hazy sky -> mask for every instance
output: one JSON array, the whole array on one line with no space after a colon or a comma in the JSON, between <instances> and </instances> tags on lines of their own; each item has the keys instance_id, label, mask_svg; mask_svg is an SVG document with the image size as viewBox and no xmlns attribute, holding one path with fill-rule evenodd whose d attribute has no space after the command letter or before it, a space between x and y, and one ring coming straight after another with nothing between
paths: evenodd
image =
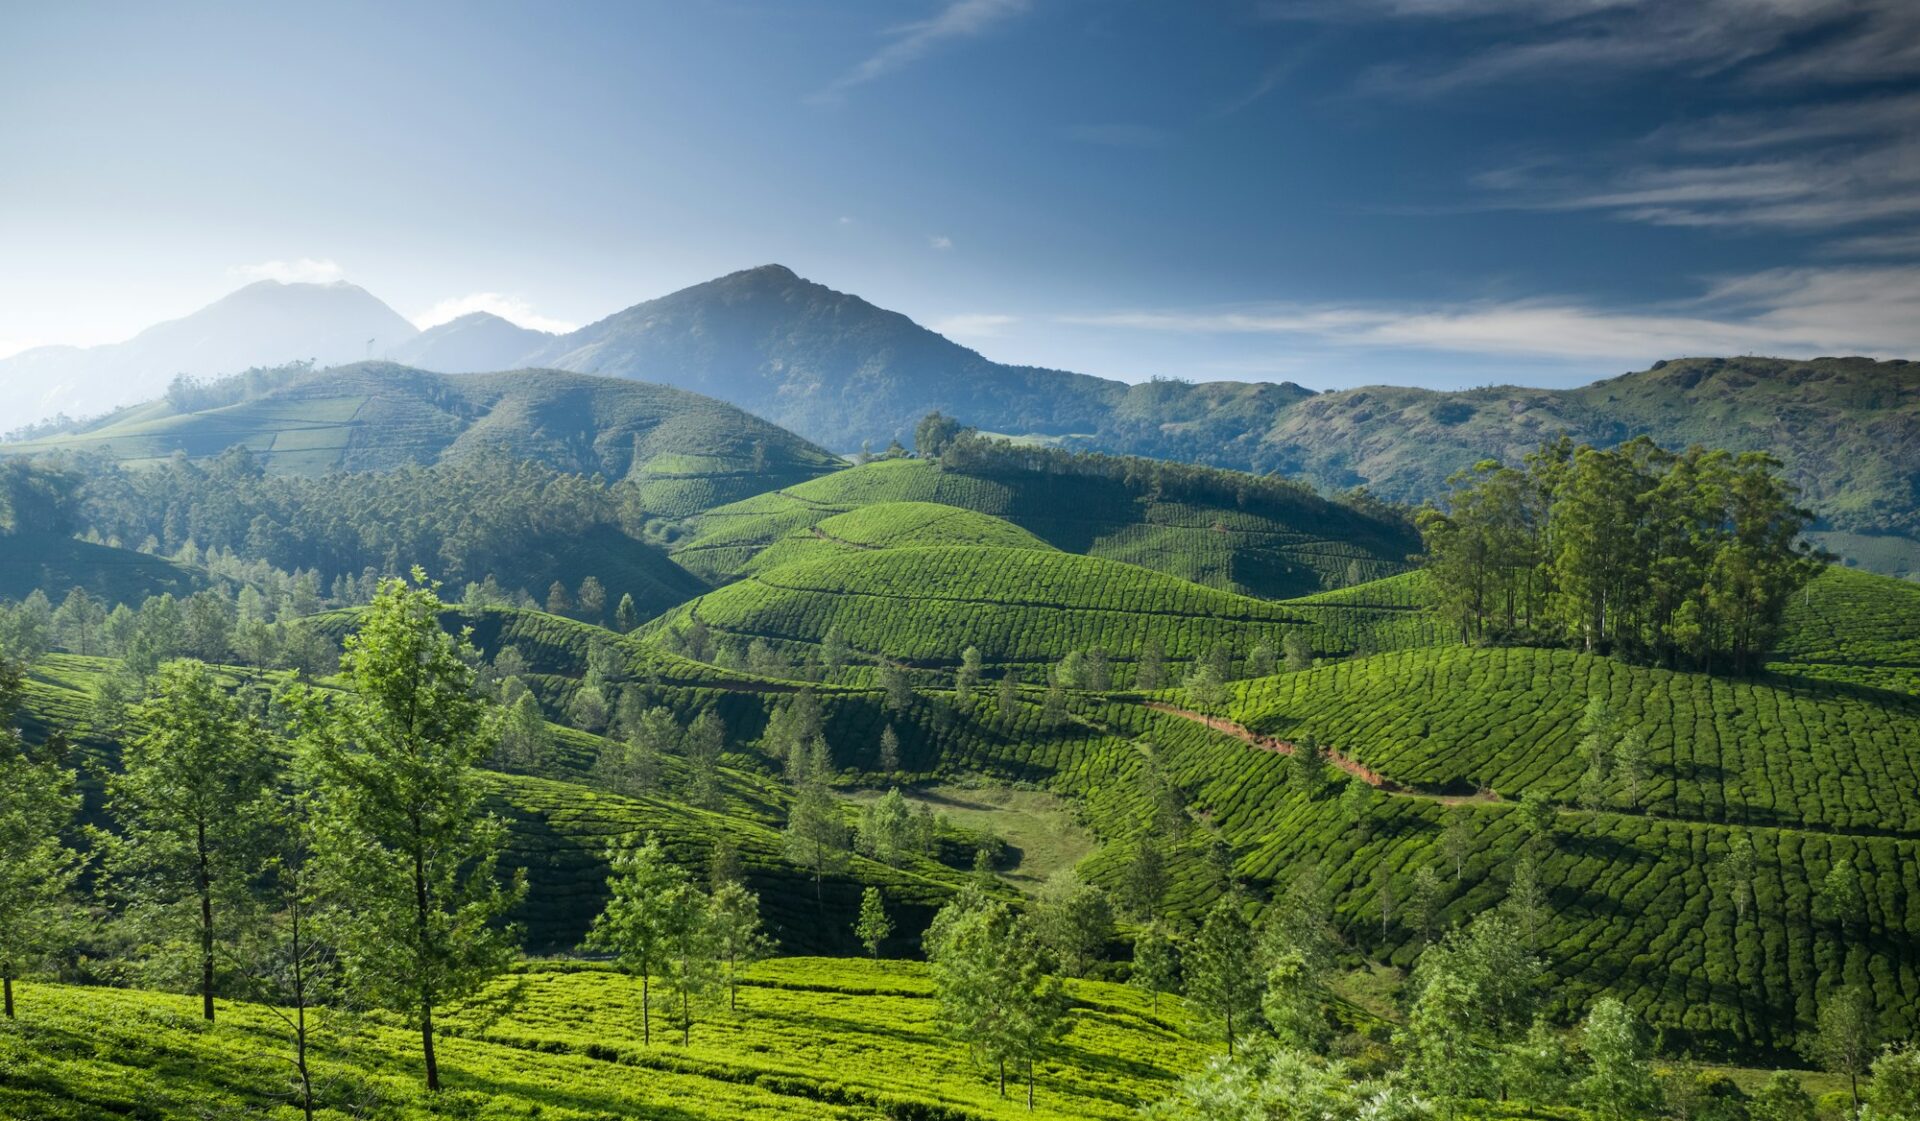
<instances>
[{"instance_id":1,"label":"hazy sky","mask_svg":"<svg viewBox=\"0 0 1920 1121\"><path fill-rule=\"evenodd\" d=\"M1910 0L725 0L658 3L103 4L0 1L0 355L41 344L113 342L261 276L355 281L420 323L481 306L543 328L580 324L689 283L770 261L909 314L994 357L1114 376L1273 379L1326 388L1368 382L1568 384L1688 353L1920 355L1920 5Z\"/></svg>"}]
</instances>

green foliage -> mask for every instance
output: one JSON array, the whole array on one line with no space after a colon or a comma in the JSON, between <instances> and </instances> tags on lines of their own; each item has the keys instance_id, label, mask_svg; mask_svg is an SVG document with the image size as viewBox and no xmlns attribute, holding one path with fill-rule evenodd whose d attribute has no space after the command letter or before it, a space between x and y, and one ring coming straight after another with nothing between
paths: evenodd
<instances>
[{"instance_id":1,"label":"green foliage","mask_svg":"<svg viewBox=\"0 0 1920 1121\"><path fill-rule=\"evenodd\" d=\"M1647 1057L1647 1046L1640 1025L1632 1013L1618 1000L1607 996L1596 1002L1586 1019L1581 1032L1582 1048L1588 1062L1587 1071L1574 1090L1598 1116L1620 1119L1640 1116L1656 1106L1660 1098Z\"/></svg>"},{"instance_id":2,"label":"green foliage","mask_svg":"<svg viewBox=\"0 0 1920 1121\"><path fill-rule=\"evenodd\" d=\"M67 843L67 835L82 801L73 774L58 755L63 742L57 739L40 752L31 751L12 725L21 687L21 673L16 665L0 659L0 986L4 986L4 1015L11 1020L15 1014L13 983L48 954L57 950L68 905L67 893L82 869L82 860Z\"/></svg>"},{"instance_id":3,"label":"green foliage","mask_svg":"<svg viewBox=\"0 0 1920 1121\"><path fill-rule=\"evenodd\" d=\"M1260 1013L1263 981L1253 931L1245 916L1246 901L1233 895L1223 896L1209 909L1185 959L1187 999L1210 1021L1218 1026L1230 1056L1234 1053L1237 1039L1252 1030Z\"/></svg>"},{"instance_id":4,"label":"green foliage","mask_svg":"<svg viewBox=\"0 0 1920 1121\"><path fill-rule=\"evenodd\" d=\"M416 569L413 582L384 581L359 630L348 638L341 668L343 692L327 696L304 690L291 699L306 761L319 791L319 831L331 889L343 901L338 935L349 974L370 1001L402 1013L420 1028L428 1089L439 1088L433 1021L435 1008L462 999L507 966L514 953L518 933L499 922L524 891L523 880L503 885L494 872L506 835L500 820L483 812L475 767L491 746L489 713L473 693L472 646L443 632L436 588Z\"/></svg>"},{"instance_id":5,"label":"green foliage","mask_svg":"<svg viewBox=\"0 0 1920 1121\"><path fill-rule=\"evenodd\" d=\"M880 946L892 935L892 925L886 914L883 895L878 887L868 886L863 893L858 921L855 926L855 934L870 957L878 957Z\"/></svg>"},{"instance_id":6,"label":"green foliage","mask_svg":"<svg viewBox=\"0 0 1920 1121\"><path fill-rule=\"evenodd\" d=\"M1368 1080L1342 1062L1326 1059L1282 1045L1266 1045L1237 1060L1217 1061L1181 1082L1172 1095L1144 1111L1149 1121L1307 1121L1415 1121L1430 1115L1429 1105L1399 1085Z\"/></svg>"}]
</instances>

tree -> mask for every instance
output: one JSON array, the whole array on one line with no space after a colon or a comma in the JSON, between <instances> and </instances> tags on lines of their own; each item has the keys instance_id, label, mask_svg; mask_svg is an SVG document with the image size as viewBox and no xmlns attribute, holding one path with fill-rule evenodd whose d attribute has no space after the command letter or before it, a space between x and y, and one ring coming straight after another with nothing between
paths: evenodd
<instances>
[{"instance_id":1,"label":"tree","mask_svg":"<svg viewBox=\"0 0 1920 1121\"><path fill-rule=\"evenodd\" d=\"M1295 631L1291 631L1283 637L1282 644L1284 667L1288 673L1297 673L1312 667L1314 659L1313 649L1305 635Z\"/></svg>"},{"instance_id":2,"label":"tree","mask_svg":"<svg viewBox=\"0 0 1920 1121\"><path fill-rule=\"evenodd\" d=\"M1245 900L1231 895L1220 897L1208 911L1186 961L1188 999L1204 1017L1221 1025L1229 1056L1234 1055L1237 1035L1251 1025L1260 1012L1263 980L1257 962L1253 933L1244 913Z\"/></svg>"},{"instance_id":3,"label":"tree","mask_svg":"<svg viewBox=\"0 0 1920 1121\"><path fill-rule=\"evenodd\" d=\"M1475 988L1467 979L1443 970L1431 978L1423 987L1408 1015L1402 1034L1409 1054L1408 1065L1416 1080L1430 1092L1451 1103L1483 1094L1492 1056L1475 1036L1477 1017Z\"/></svg>"},{"instance_id":4,"label":"tree","mask_svg":"<svg viewBox=\"0 0 1920 1121\"><path fill-rule=\"evenodd\" d=\"M663 977L671 997L677 997L677 1008L670 1004L672 1021L681 1028L683 1046L689 1045L691 1029L695 1021L695 1005L707 996L718 980L716 968L718 957L712 946L709 902L692 881L683 875L663 892L658 903L663 922L665 949Z\"/></svg>"},{"instance_id":5,"label":"tree","mask_svg":"<svg viewBox=\"0 0 1920 1121\"><path fill-rule=\"evenodd\" d=\"M1886 1048L1872 1063L1870 1083L1866 1091L1867 1115L1875 1121L1913 1121L1920 1118L1920 1050L1911 1045Z\"/></svg>"},{"instance_id":6,"label":"tree","mask_svg":"<svg viewBox=\"0 0 1920 1121\"><path fill-rule=\"evenodd\" d=\"M1178 992L1180 965L1178 948L1169 930L1160 922L1150 922L1136 936L1133 947L1132 967L1128 977L1128 984L1151 993L1153 1010L1157 1013L1159 994Z\"/></svg>"},{"instance_id":7,"label":"tree","mask_svg":"<svg viewBox=\"0 0 1920 1121\"><path fill-rule=\"evenodd\" d=\"M1113 686L1110 659L1105 649L1098 647L1091 647L1085 654L1083 666L1083 687L1090 690L1103 692L1111 690Z\"/></svg>"},{"instance_id":8,"label":"tree","mask_svg":"<svg viewBox=\"0 0 1920 1121\"><path fill-rule=\"evenodd\" d=\"M955 695L957 703L964 705L970 701L973 690L979 686L982 676L982 656L977 646L968 645L962 653L961 663L955 675Z\"/></svg>"},{"instance_id":9,"label":"tree","mask_svg":"<svg viewBox=\"0 0 1920 1121\"><path fill-rule=\"evenodd\" d=\"M925 939L932 965L942 1028L997 1070L1000 1096L1005 1097L1007 1064L1024 1065L1028 1081L1028 1103L1032 1108L1036 1062L1063 1028L1067 1001L1059 981L1046 975L1040 951L1030 932L1007 904L989 899L981 888L969 888L938 914Z\"/></svg>"},{"instance_id":10,"label":"tree","mask_svg":"<svg viewBox=\"0 0 1920 1121\"><path fill-rule=\"evenodd\" d=\"M1047 675L1041 718L1043 726L1052 729L1064 725L1068 719L1066 687L1057 669L1049 667Z\"/></svg>"},{"instance_id":11,"label":"tree","mask_svg":"<svg viewBox=\"0 0 1920 1121\"><path fill-rule=\"evenodd\" d=\"M1247 668L1248 676L1256 678L1271 676L1276 672L1276 654L1271 644L1263 639L1255 645L1248 658Z\"/></svg>"},{"instance_id":12,"label":"tree","mask_svg":"<svg viewBox=\"0 0 1920 1121\"><path fill-rule=\"evenodd\" d=\"M1650 749L1645 736L1638 728L1629 728L1619 735L1614 744L1613 772L1621 785L1625 808L1632 812L1640 809L1645 786L1651 767Z\"/></svg>"},{"instance_id":13,"label":"tree","mask_svg":"<svg viewBox=\"0 0 1920 1121\"><path fill-rule=\"evenodd\" d=\"M339 991L337 957L325 931L325 888L315 850L314 801L304 776L296 773L291 789L276 797L271 833L273 851L265 864L264 890L275 913L244 957L250 994L286 1031L302 1115L311 1121L316 1111L316 1072L312 1058L317 1026L315 1014L322 1005L342 1008L346 995Z\"/></svg>"},{"instance_id":14,"label":"tree","mask_svg":"<svg viewBox=\"0 0 1920 1121\"><path fill-rule=\"evenodd\" d=\"M1441 905L1442 887L1438 876L1431 865L1422 865L1415 873L1411 889L1405 901L1405 911L1425 943L1432 943Z\"/></svg>"},{"instance_id":15,"label":"tree","mask_svg":"<svg viewBox=\"0 0 1920 1121\"><path fill-rule=\"evenodd\" d=\"M557 580L550 585L545 603L545 609L549 614L558 615L565 615L570 614L573 608L573 603L564 584Z\"/></svg>"},{"instance_id":16,"label":"tree","mask_svg":"<svg viewBox=\"0 0 1920 1121\"><path fill-rule=\"evenodd\" d=\"M904 668L897 664L890 661L883 663L880 670L880 681L886 709L896 715L906 712L913 700L914 692Z\"/></svg>"},{"instance_id":17,"label":"tree","mask_svg":"<svg viewBox=\"0 0 1920 1121\"><path fill-rule=\"evenodd\" d=\"M1305 798L1311 800L1317 796L1326 778L1325 769L1326 752L1315 738L1309 736L1302 738L1295 743L1290 759L1290 769L1294 780Z\"/></svg>"},{"instance_id":18,"label":"tree","mask_svg":"<svg viewBox=\"0 0 1920 1121\"><path fill-rule=\"evenodd\" d=\"M838 626L830 626L822 638L821 647L821 657L823 666L828 673L838 672L846 663L849 651L843 635Z\"/></svg>"},{"instance_id":19,"label":"tree","mask_svg":"<svg viewBox=\"0 0 1920 1121\"><path fill-rule=\"evenodd\" d=\"M721 802L719 763L725 744L725 727L718 713L711 708L697 715L684 735L684 748L689 770L689 800L700 807L717 808Z\"/></svg>"},{"instance_id":20,"label":"tree","mask_svg":"<svg viewBox=\"0 0 1920 1121\"><path fill-rule=\"evenodd\" d=\"M1798 1076L1791 1071L1775 1070L1754 1098L1749 1108L1752 1121L1816 1121L1817 1113L1813 1099L1802 1086Z\"/></svg>"},{"instance_id":21,"label":"tree","mask_svg":"<svg viewBox=\"0 0 1920 1121\"><path fill-rule=\"evenodd\" d=\"M1830 1072L1847 1077L1852 1101L1852 1113L1858 1117L1861 1104L1859 1078L1868 1068L1874 1046L1874 1009L1871 995L1865 988L1854 986L1831 992L1819 1005L1816 1033L1808 1055Z\"/></svg>"},{"instance_id":22,"label":"tree","mask_svg":"<svg viewBox=\"0 0 1920 1121\"><path fill-rule=\"evenodd\" d=\"M958 420L943 415L936 410L923 417L915 426L915 449L924 457L937 458L949 443L962 432L962 426Z\"/></svg>"},{"instance_id":23,"label":"tree","mask_svg":"<svg viewBox=\"0 0 1920 1121\"><path fill-rule=\"evenodd\" d=\"M598 624L604 620L607 602L607 592L600 580L596 576L588 575L583 581L578 590L577 603L580 616L586 621Z\"/></svg>"},{"instance_id":24,"label":"tree","mask_svg":"<svg viewBox=\"0 0 1920 1121\"><path fill-rule=\"evenodd\" d=\"M1018 694L1018 675L1015 669L1009 667L1003 671L996 687L996 714L998 722L1004 731L1011 731L1017 716Z\"/></svg>"},{"instance_id":25,"label":"tree","mask_svg":"<svg viewBox=\"0 0 1920 1121\"><path fill-rule=\"evenodd\" d=\"M871 957L878 958L880 945L892 934L892 925L887 915L882 894L878 886L869 886L864 889L858 919L855 926L855 935Z\"/></svg>"},{"instance_id":26,"label":"tree","mask_svg":"<svg viewBox=\"0 0 1920 1121\"><path fill-rule=\"evenodd\" d=\"M1734 906L1737 920L1743 921L1747 910L1753 904L1756 861L1751 838L1745 831L1733 830L1728 839L1728 852L1720 863L1720 879Z\"/></svg>"},{"instance_id":27,"label":"tree","mask_svg":"<svg viewBox=\"0 0 1920 1121\"><path fill-rule=\"evenodd\" d=\"M1576 1094L1595 1112L1607 1118L1622 1119L1641 1116L1658 1102L1658 1088L1647 1060L1647 1048L1639 1023L1623 1003L1612 997L1601 997L1590 1010L1581 1030L1582 1047L1589 1061L1588 1074L1575 1085Z\"/></svg>"},{"instance_id":28,"label":"tree","mask_svg":"<svg viewBox=\"0 0 1920 1121\"><path fill-rule=\"evenodd\" d=\"M90 656L98 652L107 615L104 605L82 588L76 586L69 593L53 616L52 623L62 645L75 653Z\"/></svg>"},{"instance_id":29,"label":"tree","mask_svg":"<svg viewBox=\"0 0 1920 1121\"><path fill-rule=\"evenodd\" d=\"M742 967L767 956L772 952L772 944L763 931L758 896L734 879L722 878L715 885L708 899L707 925L713 950L722 968L722 982L728 992L729 1011L737 1011L738 971Z\"/></svg>"},{"instance_id":30,"label":"tree","mask_svg":"<svg viewBox=\"0 0 1920 1121\"><path fill-rule=\"evenodd\" d=\"M43 954L55 949L70 889L83 866L81 859L63 839L81 805L74 772L63 768L58 752L65 742L55 737L39 752L31 751L12 726L23 678L16 664L0 660L0 990L5 1018L15 1018L13 981Z\"/></svg>"},{"instance_id":31,"label":"tree","mask_svg":"<svg viewBox=\"0 0 1920 1121\"><path fill-rule=\"evenodd\" d=\"M618 602L615 612L615 628L620 633L627 633L637 628L643 620L631 593L624 593Z\"/></svg>"},{"instance_id":32,"label":"tree","mask_svg":"<svg viewBox=\"0 0 1920 1121\"><path fill-rule=\"evenodd\" d=\"M137 734L126 743L121 772L109 783L111 808L123 831L111 858L118 880L165 911L184 906L193 910L198 982L204 1019L213 1020L217 950L232 943L235 932L223 925L231 913L245 911L250 882L258 871L261 836L269 815L271 771L265 733L242 712L203 663L181 659L161 665L147 696L131 713Z\"/></svg>"},{"instance_id":33,"label":"tree","mask_svg":"<svg viewBox=\"0 0 1920 1121\"><path fill-rule=\"evenodd\" d=\"M1551 916L1551 907L1546 888L1540 877L1538 865L1531 856L1523 856L1515 863L1502 909L1513 924L1521 942L1527 949L1537 951L1541 937Z\"/></svg>"},{"instance_id":34,"label":"tree","mask_svg":"<svg viewBox=\"0 0 1920 1121\"><path fill-rule=\"evenodd\" d=\"M1148 636L1142 643L1141 652L1135 669L1133 682L1134 688L1142 690L1156 690L1162 688L1166 682L1164 645L1157 636Z\"/></svg>"},{"instance_id":35,"label":"tree","mask_svg":"<svg viewBox=\"0 0 1920 1121\"><path fill-rule=\"evenodd\" d=\"M900 740L892 725L887 724L881 734L877 761L880 771L891 774L898 772L901 766L900 747Z\"/></svg>"},{"instance_id":36,"label":"tree","mask_svg":"<svg viewBox=\"0 0 1920 1121\"><path fill-rule=\"evenodd\" d=\"M1032 914L1033 933L1050 956L1056 971L1070 977L1086 977L1102 957L1114 934L1112 909L1106 893L1097 886L1082 882L1069 870L1053 875L1044 886Z\"/></svg>"},{"instance_id":37,"label":"tree","mask_svg":"<svg viewBox=\"0 0 1920 1121\"><path fill-rule=\"evenodd\" d=\"M1453 868L1455 881L1461 880L1464 872L1464 864L1473 851L1473 835L1467 809L1455 806L1445 813L1440 846L1441 854Z\"/></svg>"},{"instance_id":38,"label":"tree","mask_svg":"<svg viewBox=\"0 0 1920 1121\"><path fill-rule=\"evenodd\" d=\"M1823 879L1818 893L1817 902L1823 915L1833 926L1837 934L1843 934L1864 919L1866 912L1866 898L1863 884L1851 861L1844 857L1834 861Z\"/></svg>"},{"instance_id":39,"label":"tree","mask_svg":"<svg viewBox=\"0 0 1920 1121\"><path fill-rule=\"evenodd\" d=\"M602 781L615 792L631 797L660 793L665 758L680 751L682 731L671 710L663 706L653 706L626 721L626 738L624 744L609 744L603 747L596 769Z\"/></svg>"},{"instance_id":40,"label":"tree","mask_svg":"<svg viewBox=\"0 0 1920 1121\"><path fill-rule=\"evenodd\" d=\"M495 766L509 766L530 769L538 768L552 749L552 738L539 703L531 692L522 692L512 705L501 722L495 748L489 755Z\"/></svg>"},{"instance_id":41,"label":"tree","mask_svg":"<svg viewBox=\"0 0 1920 1121\"><path fill-rule=\"evenodd\" d=\"M1123 901L1133 914L1150 920L1156 915L1161 899L1170 884L1165 855L1156 840L1149 836L1142 838L1135 843L1132 860L1127 867L1123 884Z\"/></svg>"},{"instance_id":42,"label":"tree","mask_svg":"<svg viewBox=\"0 0 1920 1121\"><path fill-rule=\"evenodd\" d=\"M333 891L353 901L336 931L348 974L371 1001L408 1015L420 1032L426 1085L433 1092L440 1086L434 1039L435 1010L476 990L512 962L519 932L501 920L525 892L523 872L503 884L495 870L507 836L503 822L484 811L475 767L491 745L488 707L473 694L475 651L467 637L454 638L441 629L438 589L416 567L412 581L382 580L358 632L348 637L341 665L342 689L333 696L298 687L290 699L304 754L316 781L322 850Z\"/></svg>"},{"instance_id":43,"label":"tree","mask_svg":"<svg viewBox=\"0 0 1920 1121\"><path fill-rule=\"evenodd\" d=\"M1519 810L1521 825L1530 847L1540 847L1551 843L1558 811L1545 794L1537 789L1529 791L1522 796Z\"/></svg>"},{"instance_id":44,"label":"tree","mask_svg":"<svg viewBox=\"0 0 1920 1121\"><path fill-rule=\"evenodd\" d=\"M1317 1053L1323 1053L1331 1037L1324 1010L1325 994L1319 970L1310 964L1299 949L1289 948L1272 961L1267 969L1262 1007L1265 1020L1281 1045Z\"/></svg>"},{"instance_id":45,"label":"tree","mask_svg":"<svg viewBox=\"0 0 1920 1121\"><path fill-rule=\"evenodd\" d=\"M1184 681L1184 687L1189 704L1202 713L1214 715L1223 711L1232 697L1220 673L1212 664L1203 662L1196 665Z\"/></svg>"},{"instance_id":46,"label":"tree","mask_svg":"<svg viewBox=\"0 0 1920 1121\"><path fill-rule=\"evenodd\" d=\"M809 871L815 880L817 902L824 906L822 883L825 875L843 870L848 862L848 843L847 830L837 805L826 785L824 776L810 775L796 796L790 808L784 839L785 850L789 858Z\"/></svg>"},{"instance_id":47,"label":"tree","mask_svg":"<svg viewBox=\"0 0 1920 1121\"><path fill-rule=\"evenodd\" d=\"M649 835L643 844L624 848L613 855L607 885L610 898L601 913L594 919L585 943L587 948L612 954L618 967L642 980L643 1044L650 1045L651 981L664 970L678 916L674 909L673 891L686 883L685 873L667 858L656 837Z\"/></svg>"},{"instance_id":48,"label":"tree","mask_svg":"<svg viewBox=\"0 0 1920 1121\"><path fill-rule=\"evenodd\" d=\"M881 862L897 866L903 862L911 847L912 819L911 810L905 798L896 787L879 799L863 807L856 835L856 847L863 853Z\"/></svg>"}]
</instances>

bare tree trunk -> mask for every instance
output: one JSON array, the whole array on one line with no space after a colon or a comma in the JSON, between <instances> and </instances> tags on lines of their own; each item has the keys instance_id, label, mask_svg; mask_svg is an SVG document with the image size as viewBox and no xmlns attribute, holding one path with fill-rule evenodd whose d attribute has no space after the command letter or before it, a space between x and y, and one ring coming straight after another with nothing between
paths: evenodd
<instances>
[{"instance_id":1,"label":"bare tree trunk","mask_svg":"<svg viewBox=\"0 0 1920 1121\"><path fill-rule=\"evenodd\" d=\"M10 1020L15 1018L15 1010L13 990L13 977L10 967L5 973L0 973L0 989L4 989L4 1017Z\"/></svg>"},{"instance_id":2,"label":"bare tree trunk","mask_svg":"<svg viewBox=\"0 0 1920 1121\"><path fill-rule=\"evenodd\" d=\"M439 1076L433 1036L433 996L429 979L421 978L421 1026L426 1085L429 1092L438 1092L440 1088ZM416 829L416 845L414 853L414 882L416 897L417 954L424 956L430 936L429 906L423 853L419 850Z\"/></svg>"},{"instance_id":3,"label":"bare tree trunk","mask_svg":"<svg viewBox=\"0 0 1920 1121\"><path fill-rule=\"evenodd\" d=\"M441 1089L440 1084L432 1021L432 1005L430 1000L423 1000L421 1029L427 1091L436 1093Z\"/></svg>"},{"instance_id":4,"label":"bare tree trunk","mask_svg":"<svg viewBox=\"0 0 1920 1121\"><path fill-rule=\"evenodd\" d=\"M646 973L642 973L643 989L643 1045L650 1046L650 976Z\"/></svg>"},{"instance_id":5,"label":"bare tree trunk","mask_svg":"<svg viewBox=\"0 0 1920 1121\"><path fill-rule=\"evenodd\" d=\"M207 850L206 828L204 822L197 824L198 889L200 897L201 925L200 937L202 964L202 976L203 1018L210 1022L215 1021L214 992L215 975L213 918L209 864Z\"/></svg>"}]
</instances>

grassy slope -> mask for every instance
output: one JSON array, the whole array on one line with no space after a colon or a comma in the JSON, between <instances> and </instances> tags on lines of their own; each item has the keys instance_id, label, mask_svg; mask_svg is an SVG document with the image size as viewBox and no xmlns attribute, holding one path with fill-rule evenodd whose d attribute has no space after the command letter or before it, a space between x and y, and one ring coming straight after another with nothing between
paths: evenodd
<instances>
[{"instance_id":1,"label":"grassy slope","mask_svg":"<svg viewBox=\"0 0 1920 1121\"><path fill-rule=\"evenodd\" d=\"M676 546L676 557L688 568L719 583L750 571L755 554L799 529L874 502L938 502L1003 517L1061 550L1131 562L1217 588L1275 598L1304 594L1349 583L1349 568L1356 565L1363 580L1396 572L1415 545L1378 524L1339 507L1254 510L1191 506L1138 498L1115 481L1029 473L977 476L948 471L926 460L880 461L707 512L694 525L692 535Z\"/></svg>"},{"instance_id":2,"label":"grassy slope","mask_svg":"<svg viewBox=\"0 0 1920 1121\"><path fill-rule=\"evenodd\" d=\"M126 549L118 549L57 535L0 533L0 601L23 599L36 589L43 590L57 605L69 589L78 586L111 604L124 602L137 605L149 596L168 592L180 597L206 586L205 574L160 558Z\"/></svg>"},{"instance_id":3,"label":"grassy slope","mask_svg":"<svg viewBox=\"0 0 1920 1121\"><path fill-rule=\"evenodd\" d=\"M256 398L201 412L176 413L162 400L117 414L93 428L5 448L4 452L86 451L133 463L164 458L179 450L192 458L213 456L238 443L253 449L271 471L312 476L336 469L366 470L503 452L570 471L639 481L647 511L678 518L775 487L791 485L833 469L839 461L827 452L767 422L710 398L658 385L541 370L471 376L438 375L384 363L364 363L315 373Z\"/></svg>"},{"instance_id":4,"label":"grassy slope","mask_svg":"<svg viewBox=\"0 0 1920 1121\"><path fill-rule=\"evenodd\" d=\"M417 1036L384 1017L372 1017L344 1056L334 1035L321 1035L321 1084L336 1100L371 1098L382 1117L472 1116L580 1121L624 1116L699 1121L917 1116L950 1121L998 1117L1123 1118L1138 1104L1159 1097L1172 1078L1199 1065L1205 1051L1180 1037L1178 1011L1165 1001L1154 1014L1142 995L1112 984L1074 983L1077 1006L1059 1058L1041 1066L1035 1115L1018 1100L999 1101L991 1083L936 1028L925 969L901 962L786 958L750 969L737 1016L715 1009L695 1025L689 1047L656 1016L651 1047L640 1040L638 982L607 971L534 967L496 983L469 1012L448 1018L440 1059L447 1092L433 1110L418 1089ZM0 1115L64 1121L108 1115L181 1116L286 1108L287 1069L281 1023L265 1008L229 1003L218 1026L200 1024L185 997L26 984L20 1025L0 1030Z\"/></svg>"}]
</instances>

